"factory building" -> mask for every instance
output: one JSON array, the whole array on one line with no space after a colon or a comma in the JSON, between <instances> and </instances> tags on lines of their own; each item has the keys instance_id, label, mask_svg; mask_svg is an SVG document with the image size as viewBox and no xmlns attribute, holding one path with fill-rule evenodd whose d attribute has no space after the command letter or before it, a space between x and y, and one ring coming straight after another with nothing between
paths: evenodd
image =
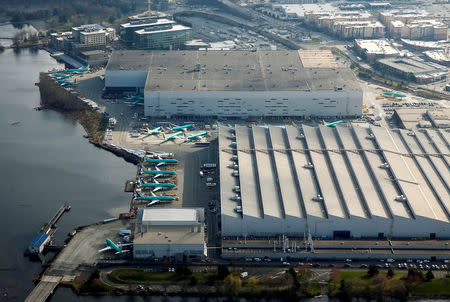
<instances>
[{"instance_id":1,"label":"factory building","mask_svg":"<svg viewBox=\"0 0 450 302\"><path fill-rule=\"evenodd\" d=\"M160 51L145 52L119 51L114 52L106 68L105 79L106 90L144 91L144 107L146 116L170 117L175 116L244 117L250 116L261 117L306 116L360 116L362 111L362 91L352 71L347 67L340 66L330 51L313 50L315 51Z\"/></svg>"},{"instance_id":2,"label":"factory building","mask_svg":"<svg viewBox=\"0 0 450 302\"><path fill-rule=\"evenodd\" d=\"M426 62L419 58L411 57L403 57L401 58L388 58L380 59L375 63L375 67L383 73L396 76L405 80L420 83L428 83L445 79L447 72L447 68L436 63Z\"/></svg>"},{"instance_id":3,"label":"factory building","mask_svg":"<svg viewBox=\"0 0 450 302\"><path fill-rule=\"evenodd\" d=\"M141 209L138 214L138 221L135 226L134 240L133 245L133 255L135 259L174 257L179 260L195 259L201 259L206 255L206 251L204 227L204 208L149 208L147 209Z\"/></svg>"},{"instance_id":4,"label":"factory building","mask_svg":"<svg viewBox=\"0 0 450 302\"><path fill-rule=\"evenodd\" d=\"M427 130L413 132L409 130L391 131L382 127L340 126L334 127L290 126L251 126L219 127L219 148L221 217L222 235L231 238L235 236L277 237L283 235L300 238L309 235L320 238L417 238L450 238L450 180L448 172L450 134L442 130Z\"/></svg>"}]
</instances>

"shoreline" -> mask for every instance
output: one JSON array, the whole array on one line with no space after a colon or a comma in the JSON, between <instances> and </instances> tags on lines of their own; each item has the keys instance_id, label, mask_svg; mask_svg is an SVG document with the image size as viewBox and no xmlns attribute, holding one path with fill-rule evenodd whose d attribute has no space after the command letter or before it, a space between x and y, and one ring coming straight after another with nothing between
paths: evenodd
<instances>
[{"instance_id":1,"label":"shoreline","mask_svg":"<svg viewBox=\"0 0 450 302\"><path fill-rule=\"evenodd\" d=\"M96 147L110 152L130 163L137 165L140 161L139 157L104 142L103 140L108 124L108 118L98 111L84 103L80 97L69 92L49 78L48 73L41 73L40 76L39 86L41 105L44 109L54 110L72 118L82 126L86 133L85 137L89 140L87 141Z\"/></svg>"}]
</instances>

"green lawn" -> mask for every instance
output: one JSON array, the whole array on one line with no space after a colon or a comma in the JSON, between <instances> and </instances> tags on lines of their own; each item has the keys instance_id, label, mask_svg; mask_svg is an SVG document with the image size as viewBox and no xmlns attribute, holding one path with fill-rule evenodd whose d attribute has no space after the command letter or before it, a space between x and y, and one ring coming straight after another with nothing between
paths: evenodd
<instances>
[{"instance_id":1,"label":"green lawn","mask_svg":"<svg viewBox=\"0 0 450 302\"><path fill-rule=\"evenodd\" d=\"M172 272L147 272L142 270L136 269L120 269L112 271L108 274L108 278L115 283L136 283L134 282L153 284L162 284L166 283L173 284L184 284L189 283L191 277L194 276L198 280L205 280L210 276L215 274L209 273L193 273L190 275L183 275Z\"/></svg>"},{"instance_id":2,"label":"green lawn","mask_svg":"<svg viewBox=\"0 0 450 302\"><path fill-rule=\"evenodd\" d=\"M444 279L433 279L432 281L428 282L423 282L414 286L412 286L411 290L411 294L414 295L450 295L450 281L449 277Z\"/></svg>"},{"instance_id":3,"label":"green lawn","mask_svg":"<svg viewBox=\"0 0 450 302\"><path fill-rule=\"evenodd\" d=\"M343 280L355 278L362 278L366 276L368 274L365 272L342 272L342 270L339 274L340 280Z\"/></svg>"}]
</instances>

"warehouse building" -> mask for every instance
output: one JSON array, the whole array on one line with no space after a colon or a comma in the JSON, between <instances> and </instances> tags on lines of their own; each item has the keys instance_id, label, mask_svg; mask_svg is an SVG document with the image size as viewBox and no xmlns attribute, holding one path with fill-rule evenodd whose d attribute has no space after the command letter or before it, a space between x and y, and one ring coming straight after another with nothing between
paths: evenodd
<instances>
[{"instance_id":1,"label":"warehouse building","mask_svg":"<svg viewBox=\"0 0 450 302\"><path fill-rule=\"evenodd\" d=\"M401 78L411 82L424 83L428 83L445 79L447 74L447 68L438 64L425 61L417 57L403 57L399 58L386 58L380 59L375 63L375 67L383 73Z\"/></svg>"},{"instance_id":2,"label":"warehouse building","mask_svg":"<svg viewBox=\"0 0 450 302\"><path fill-rule=\"evenodd\" d=\"M146 52L132 51L114 51L106 69L105 80L105 90L144 91L145 104L145 115L161 117L184 116L234 117L245 117L249 116L262 117L299 116L338 116L347 117L360 116L362 112L362 92L355 76L350 69L339 65L330 51L315 50L311 51L159 51Z\"/></svg>"},{"instance_id":3,"label":"warehouse building","mask_svg":"<svg viewBox=\"0 0 450 302\"><path fill-rule=\"evenodd\" d=\"M179 260L194 259L192 258L201 259L206 255L206 251L204 227L204 208L150 208L148 209L141 209L138 214L138 221L135 228L133 247L133 255L135 259L174 257Z\"/></svg>"},{"instance_id":4,"label":"warehouse building","mask_svg":"<svg viewBox=\"0 0 450 302\"><path fill-rule=\"evenodd\" d=\"M441 129L418 131L403 130L391 131L382 127L339 126L334 127L288 126L236 126L232 128L224 126L219 127L219 151L222 236L236 236L277 237L283 235L300 238L307 234L320 238L418 238L450 238L450 180L448 170L450 163L449 150L450 134Z\"/></svg>"}]
</instances>

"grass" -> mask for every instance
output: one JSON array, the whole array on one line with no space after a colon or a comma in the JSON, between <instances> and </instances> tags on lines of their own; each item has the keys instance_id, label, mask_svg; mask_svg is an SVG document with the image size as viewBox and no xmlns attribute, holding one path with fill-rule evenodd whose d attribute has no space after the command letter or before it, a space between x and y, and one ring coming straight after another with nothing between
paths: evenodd
<instances>
[{"instance_id":1,"label":"grass","mask_svg":"<svg viewBox=\"0 0 450 302\"><path fill-rule=\"evenodd\" d=\"M191 277L194 276L198 281L205 280L211 276L216 274L210 273L193 273L189 275L183 275L171 272L147 272L142 270L136 269L120 269L110 272L108 275L109 280L115 283L124 284L139 282L139 283L154 284L185 284L189 283Z\"/></svg>"},{"instance_id":2,"label":"grass","mask_svg":"<svg viewBox=\"0 0 450 302\"><path fill-rule=\"evenodd\" d=\"M450 279L448 278L445 278L441 279L434 279L429 282L423 282L416 285L413 285L410 290L411 295L423 296L438 295L446 296L450 296Z\"/></svg>"},{"instance_id":3,"label":"grass","mask_svg":"<svg viewBox=\"0 0 450 302\"><path fill-rule=\"evenodd\" d=\"M365 272L340 272L339 274L340 280L345 280L355 278L360 278L365 279L365 278L367 275L367 273Z\"/></svg>"}]
</instances>

